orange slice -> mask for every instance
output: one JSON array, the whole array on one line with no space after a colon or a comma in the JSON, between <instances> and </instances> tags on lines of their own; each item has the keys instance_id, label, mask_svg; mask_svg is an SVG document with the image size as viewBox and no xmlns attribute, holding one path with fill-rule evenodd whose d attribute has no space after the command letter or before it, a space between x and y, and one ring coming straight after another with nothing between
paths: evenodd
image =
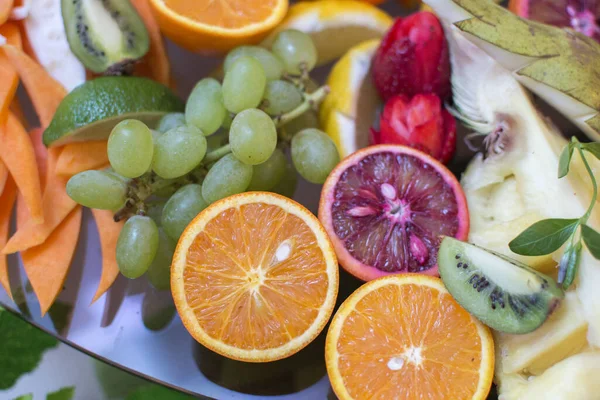
<instances>
[{"instance_id":1,"label":"orange slice","mask_svg":"<svg viewBox=\"0 0 600 400\"><path fill-rule=\"evenodd\" d=\"M411 399L449 400L485 399L490 389L493 375L494 357L493 339L489 330L457 304L438 278L415 274L386 276L369 282L361 287L344 302L334 317L327 335L325 353L327 370L334 391L340 400L355 399Z\"/></svg>"},{"instance_id":2,"label":"orange slice","mask_svg":"<svg viewBox=\"0 0 600 400\"><path fill-rule=\"evenodd\" d=\"M338 291L338 265L332 245L316 217L301 205L285 197L270 193L248 192L226 198L213 204L197 216L184 231L174 254L171 272L171 287L176 307L186 328L199 343L226 357L249 362L267 362L288 357L305 347L320 333L331 316Z\"/></svg>"},{"instance_id":3,"label":"orange slice","mask_svg":"<svg viewBox=\"0 0 600 400\"><path fill-rule=\"evenodd\" d=\"M150 0L158 23L162 32L173 41L190 51L201 52L223 52L243 44L257 43L281 22L288 9L288 0Z\"/></svg>"}]
</instances>

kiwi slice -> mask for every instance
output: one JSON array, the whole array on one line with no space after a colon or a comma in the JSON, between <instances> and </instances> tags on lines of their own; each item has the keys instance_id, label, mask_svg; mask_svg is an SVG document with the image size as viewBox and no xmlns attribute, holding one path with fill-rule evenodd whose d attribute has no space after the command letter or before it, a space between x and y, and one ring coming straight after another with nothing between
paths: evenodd
<instances>
[{"instance_id":1,"label":"kiwi slice","mask_svg":"<svg viewBox=\"0 0 600 400\"><path fill-rule=\"evenodd\" d=\"M440 276L448 290L461 306L485 324L498 331L514 334L528 333L538 328L558 306L564 297L563 291L552 278L508 257L450 237L443 237L438 254L438 264Z\"/></svg>"},{"instance_id":2,"label":"kiwi slice","mask_svg":"<svg viewBox=\"0 0 600 400\"><path fill-rule=\"evenodd\" d=\"M97 73L104 73L108 75L118 75L130 73L136 60L142 57L147 53L150 43L148 32L141 18L128 0L61 0L62 15L67 37L71 50L88 69Z\"/></svg>"}]
</instances>

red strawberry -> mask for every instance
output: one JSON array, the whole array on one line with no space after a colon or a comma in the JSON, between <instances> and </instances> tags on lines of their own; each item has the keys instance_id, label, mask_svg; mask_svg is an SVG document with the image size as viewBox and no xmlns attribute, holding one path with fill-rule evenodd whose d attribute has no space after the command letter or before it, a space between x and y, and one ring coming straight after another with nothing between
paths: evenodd
<instances>
[{"instance_id":1,"label":"red strawberry","mask_svg":"<svg viewBox=\"0 0 600 400\"><path fill-rule=\"evenodd\" d=\"M443 99L447 98L451 93L450 78L450 67L448 47L441 24L435 15L429 12L419 12L404 18L399 17L383 39L374 59L372 72L375 86L384 100L399 94L403 94L412 97L420 93L434 93Z\"/></svg>"},{"instance_id":2,"label":"red strawberry","mask_svg":"<svg viewBox=\"0 0 600 400\"><path fill-rule=\"evenodd\" d=\"M449 162L454 153L456 142L456 123L453 117L443 106L439 97L434 94L418 94L409 100L407 96L401 95L391 98L386 104L380 119L380 131L371 130L371 141L375 144L385 143L407 145L425 152L444 163Z\"/></svg>"}]
</instances>

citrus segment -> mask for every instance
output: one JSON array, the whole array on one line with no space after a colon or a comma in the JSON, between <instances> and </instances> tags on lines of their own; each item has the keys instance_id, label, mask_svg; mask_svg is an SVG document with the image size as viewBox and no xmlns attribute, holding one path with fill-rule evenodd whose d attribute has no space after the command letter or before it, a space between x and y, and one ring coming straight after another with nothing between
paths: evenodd
<instances>
[{"instance_id":1,"label":"citrus segment","mask_svg":"<svg viewBox=\"0 0 600 400\"><path fill-rule=\"evenodd\" d=\"M318 221L310 212L291 200L271 193L251 192L230 197L213 204L196 217L184 232L175 253L172 268L171 285L176 305L185 325L194 338L207 347L230 358L253 362L273 361L294 354L313 340L323 328L331 315L337 294L338 280L337 264L332 246Z\"/></svg>"},{"instance_id":2,"label":"citrus segment","mask_svg":"<svg viewBox=\"0 0 600 400\"><path fill-rule=\"evenodd\" d=\"M175 42L190 51L205 52L223 52L240 45L258 42L284 18L288 8L288 0L198 0L194 1L184 0L151 0L155 15L162 32Z\"/></svg>"},{"instance_id":3,"label":"citrus segment","mask_svg":"<svg viewBox=\"0 0 600 400\"><path fill-rule=\"evenodd\" d=\"M342 161L330 174L322 191L318 216L331 238L341 265L349 272L360 279L369 280L392 273L416 272L437 276L437 253L440 242L440 235L450 236L465 240L468 234L469 224L468 210L464 194L454 175L440 163L424 153L414 149L398 145L379 145L360 150Z\"/></svg>"},{"instance_id":4,"label":"citrus segment","mask_svg":"<svg viewBox=\"0 0 600 400\"><path fill-rule=\"evenodd\" d=\"M486 398L492 382L494 359L493 339L488 329L458 305L444 287L440 279L422 275L395 275L374 280L362 286L344 302L334 317L327 335L325 352L327 369L334 391L340 400L353 399L452 399L457 400Z\"/></svg>"}]
</instances>

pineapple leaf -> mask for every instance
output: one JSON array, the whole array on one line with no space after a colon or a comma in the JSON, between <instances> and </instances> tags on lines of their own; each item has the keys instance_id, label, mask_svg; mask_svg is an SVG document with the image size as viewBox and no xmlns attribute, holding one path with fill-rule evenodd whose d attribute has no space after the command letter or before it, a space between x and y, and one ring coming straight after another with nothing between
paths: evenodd
<instances>
[{"instance_id":1,"label":"pineapple leaf","mask_svg":"<svg viewBox=\"0 0 600 400\"><path fill-rule=\"evenodd\" d=\"M572 142L569 142L567 146L563 149L560 155L559 161L558 176L559 179L562 178L568 174L572 155L573 153L574 147Z\"/></svg>"},{"instance_id":2,"label":"pineapple leaf","mask_svg":"<svg viewBox=\"0 0 600 400\"><path fill-rule=\"evenodd\" d=\"M509 247L514 253L527 256L538 256L550 254L559 249L572 235L579 225L580 219L546 219L536 222L509 243Z\"/></svg>"},{"instance_id":3,"label":"pineapple leaf","mask_svg":"<svg viewBox=\"0 0 600 400\"><path fill-rule=\"evenodd\" d=\"M590 136L596 140L600 137L600 93L597 89L600 85L600 44L594 40L569 29L565 29L520 18L508 10L488 0L425 0L442 19L454 25L463 32L470 41L485 51L508 70L525 86L537 94L563 113Z\"/></svg>"},{"instance_id":4,"label":"pineapple leaf","mask_svg":"<svg viewBox=\"0 0 600 400\"><path fill-rule=\"evenodd\" d=\"M581 230L583 240L587 247L590 252L595 258L600 260L600 233L599 233L587 225L582 225L582 232Z\"/></svg>"},{"instance_id":5,"label":"pineapple leaf","mask_svg":"<svg viewBox=\"0 0 600 400\"><path fill-rule=\"evenodd\" d=\"M600 160L600 142L594 142L592 143L586 143L582 145L582 148L587 151L593 154L596 158Z\"/></svg>"}]
</instances>

